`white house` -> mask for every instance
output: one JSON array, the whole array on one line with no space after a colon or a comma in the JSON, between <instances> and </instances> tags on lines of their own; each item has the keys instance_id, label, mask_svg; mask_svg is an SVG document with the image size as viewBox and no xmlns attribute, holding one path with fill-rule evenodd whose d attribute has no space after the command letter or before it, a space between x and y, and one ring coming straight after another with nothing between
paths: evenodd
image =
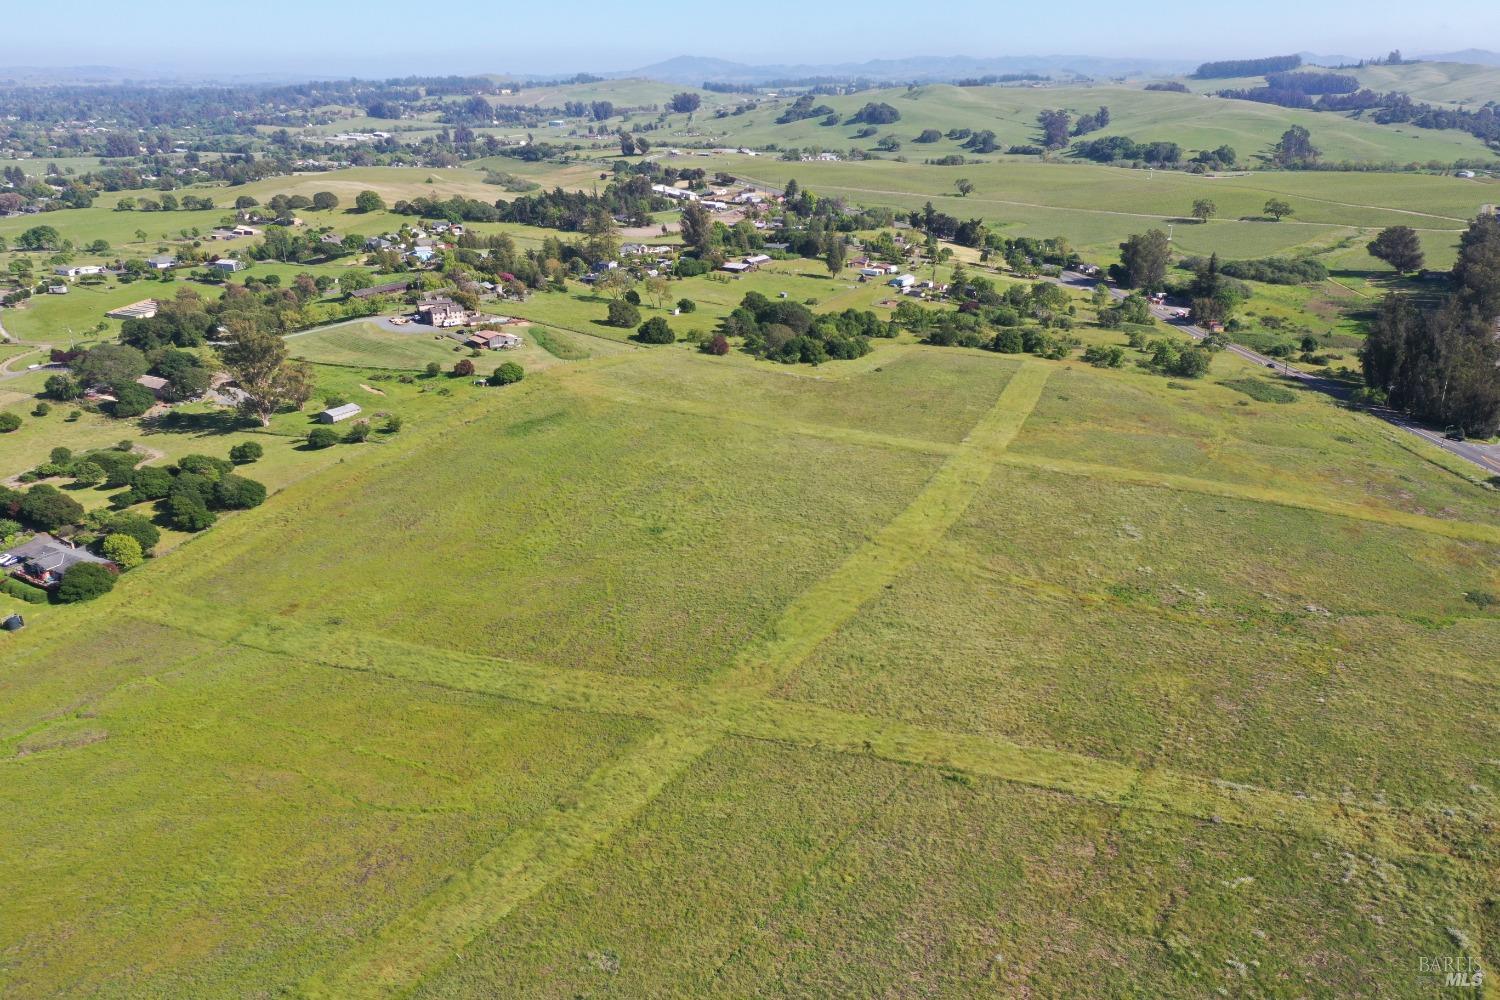
<instances>
[{"instance_id":1,"label":"white house","mask_svg":"<svg viewBox=\"0 0 1500 1000\"><path fill-rule=\"evenodd\" d=\"M162 254L148 257L145 262L148 267L154 270L167 270L174 266L177 262L175 257L169 254Z\"/></svg>"},{"instance_id":2,"label":"white house","mask_svg":"<svg viewBox=\"0 0 1500 1000\"><path fill-rule=\"evenodd\" d=\"M762 253L750 255L744 258L745 263L755 267L769 262L773 259L768 255Z\"/></svg>"},{"instance_id":3,"label":"white house","mask_svg":"<svg viewBox=\"0 0 1500 1000\"><path fill-rule=\"evenodd\" d=\"M73 277L102 274L105 270L103 266L97 265L63 265L54 268L54 274L65 277Z\"/></svg>"},{"instance_id":4,"label":"white house","mask_svg":"<svg viewBox=\"0 0 1500 1000\"><path fill-rule=\"evenodd\" d=\"M914 276L910 274L903 274L891 279L888 284L899 289L904 289L909 288L915 284L916 280Z\"/></svg>"}]
</instances>

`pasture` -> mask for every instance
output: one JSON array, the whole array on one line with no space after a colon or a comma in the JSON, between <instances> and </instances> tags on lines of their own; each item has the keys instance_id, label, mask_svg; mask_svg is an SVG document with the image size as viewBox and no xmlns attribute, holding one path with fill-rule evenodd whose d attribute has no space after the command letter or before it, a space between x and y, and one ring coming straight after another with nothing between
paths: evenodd
<instances>
[{"instance_id":1,"label":"pasture","mask_svg":"<svg viewBox=\"0 0 1500 1000\"><path fill-rule=\"evenodd\" d=\"M112 594L8 637L0 720L9 890L0 904L0 985L8 996L287 993L314 996L947 994L1423 995L1417 957L1445 953L1500 964L1491 916L1499 783L1493 762L1500 612L1463 595L1500 590L1500 521L1491 492L1384 425L1314 397L1266 404L1222 384L1257 373L1228 354L1185 387L1149 373L880 340L871 356L814 369L700 355L687 343L643 350L576 335L595 356L554 366L502 391L394 383L427 408L409 430L377 446L346 446L270 499L128 575ZM327 366L330 387L367 380L368 372Z\"/></svg>"}]
</instances>

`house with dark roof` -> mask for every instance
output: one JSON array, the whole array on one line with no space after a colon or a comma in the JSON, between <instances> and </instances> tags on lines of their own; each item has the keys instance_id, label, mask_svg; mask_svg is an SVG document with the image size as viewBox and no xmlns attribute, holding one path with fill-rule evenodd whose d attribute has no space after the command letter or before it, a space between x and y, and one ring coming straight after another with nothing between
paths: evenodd
<instances>
[{"instance_id":1,"label":"house with dark roof","mask_svg":"<svg viewBox=\"0 0 1500 1000\"><path fill-rule=\"evenodd\" d=\"M117 568L114 563L42 531L26 542L0 554L0 564L16 578L36 586L51 590L59 585L68 569L83 562Z\"/></svg>"}]
</instances>

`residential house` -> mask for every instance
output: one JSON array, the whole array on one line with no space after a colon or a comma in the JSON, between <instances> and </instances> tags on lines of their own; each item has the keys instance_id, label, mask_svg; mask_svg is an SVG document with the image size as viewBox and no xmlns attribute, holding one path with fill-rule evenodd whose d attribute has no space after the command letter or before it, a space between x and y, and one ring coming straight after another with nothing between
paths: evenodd
<instances>
[{"instance_id":1,"label":"residential house","mask_svg":"<svg viewBox=\"0 0 1500 1000\"><path fill-rule=\"evenodd\" d=\"M888 283L891 286L903 290L914 286L916 282L916 278L910 274L903 274L891 279Z\"/></svg>"},{"instance_id":2,"label":"residential house","mask_svg":"<svg viewBox=\"0 0 1500 1000\"><path fill-rule=\"evenodd\" d=\"M0 554L0 561L17 579L49 590L58 587L68 569L85 562L115 568L115 564L86 550L42 531L26 542Z\"/></svg>"},{"instance_id":3,"label":"residential house","mask_svg":"<svg viewBox=\"0 0 1500 1000\"><path fill-rule=\"evenodd\" d=\"M736 274L741 274L749 272L753 270L752 266L746 263L738 262L727 262L719 268L724 271Z\"/></svg>"},{"instance_id":4,"label":"residential house","mask_svg":"<svg viewBox=\"0 0 1500 1000\"><path fill-rule=\"evenodd\" d=\"M155 270L167 270L174 266L177 262L175 256L168 254L161 254L146 258L145 262L148 268Z\"/></svg>"},{"instance_id":5,"label":"residential house","mask_svg":"<svg viewBox=\"0 0 1500 1000\"><path fill-rule=\"evenodd\" d=\"M233 258L221 258L214 261L210 262L208 266L213 269L228 273L234 273L245 269L248 265L243 261Z\"/></svg>"},{"instance_id":6,"label":"residential house","mask_svg":"<svg viewBox=\"0 0 1500 1000\"><path fill-rule=\"evenodd\" d=\"M754 267L756 267L769 262L773 259L768 255L762 253L749 255L744 258L745 263Z\"/></svg>"},{"instance_id":7,"label":"residential house","mask_svg":"<svg viewBox=\"0 0 1500 1000\"><path fill-rule=\"evenodd\" d=\"M261 230L247 225L238 225L229 230L233 237L253 237L261 235Z\"/></svg>"},{"instance_id":8,"label":"residential house","mask_svg":"<svg viewBox=\"0 0 1500 1000\"><path fill-rule=\"evenodd\" d=\"M134 379L136 383L149 390L159 400L163 400L167 397L169 390L169 384L167 379L161 377L149 375L144 375Z\"/></svg>"},{"instance_id":9,"label":"residential house","mask_svg":"<svg viewBox=\"0 0 1500 1000\"><path fill-rule=\"evenodd\" d=\"M67 294L69 291L69 286L65 283L50 284L47 288L48 294Z\"/></svg>"},{"instance_id":10,"label":"residential house","mask_svg":"<svg viewBox=\"0 0 1500 1000\"><path fill-rule=\"evenodd\" d=\"M72 278L87 275L95 275L104 273L105 268L100 265L62 265L54 268L54 274L59 276Z\"/></svg>"},{"instance_id":11,"label":"residential house","mask_svg":"<svg viewBox=\"0 0 1500 1000\"><path fill-rule=\"evenodd\" d=\"M373 236L366 239L363 245L363 249L369 251L381 251L389 249L394 245L392 241L384 237Z\"/></svg>"},{"instance_id":12,"label":"residential house","mask_svg":"<svg viewBox=\"0 0 1500 1000\"><path fill-rule=\"evenodd\" d=\"M422 321L432 326L440 328L459 326L463 325L467 318L467 312L462 305L446 299L422 303L418 308L418 314Z\"/></svg>"},{"instance_id":13,"label":"residential house","mask_svg":"<svg viewBox=\"0 0 1500 1000\"><path fill-rule=\"evenodd\" d=\"M347 403L342 405L328 408L320 412L316 416L317 421L324 424L331 424L339 422L357 415L361 412L361 407L354 403Z\"/></svg>"}]
</instances>

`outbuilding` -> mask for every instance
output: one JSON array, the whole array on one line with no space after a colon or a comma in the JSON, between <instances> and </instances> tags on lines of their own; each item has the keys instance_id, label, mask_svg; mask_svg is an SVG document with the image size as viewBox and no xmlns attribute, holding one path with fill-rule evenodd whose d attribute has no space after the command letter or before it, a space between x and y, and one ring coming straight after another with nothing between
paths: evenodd
<instances>
[{"instance_id":1,"label":"outbuilding","mask_svg":"<svg viewBox=\"0 0 1500 1000\"><path fill-rule=\"evenodd\" d=\"M333 424L358 415L361 411L361 407L354 403L347 403L342 405L328 408L317 414L316 418L318 422L326 424Z\"/></svg>"}]
</instances>

